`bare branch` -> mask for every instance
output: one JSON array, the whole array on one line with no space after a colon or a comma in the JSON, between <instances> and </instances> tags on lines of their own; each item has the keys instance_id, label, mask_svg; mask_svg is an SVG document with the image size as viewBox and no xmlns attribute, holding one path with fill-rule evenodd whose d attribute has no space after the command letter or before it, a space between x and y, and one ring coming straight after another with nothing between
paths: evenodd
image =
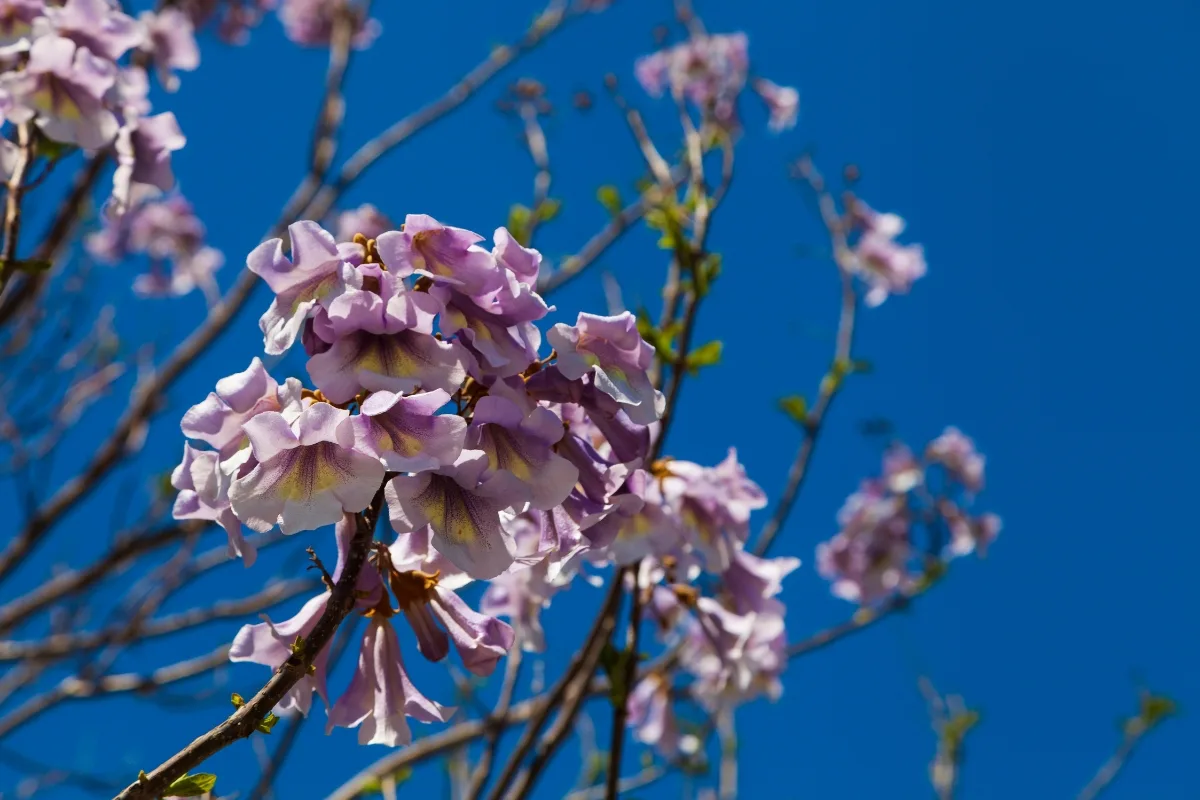
<instances>
[{"instance_id":1,"label":"bare branch","mask_svg":"<svg viewBox=\"0 0 1200 800\"><path fill-rule=\"evenodd\" d=\"M803 423L804 431L803 438L789 471L786 485L773 515L760 532L755 548L756 555L765 556L790 514L805 480L815 447L831 404L842 386L844 366L851 363L857 305L857 297L848 265L848 249L845 227L836 209L834 199L825 187L824 180L806 157L799 162L798 171L818 195L822 217L831 239L842 282L841 308L832 367L820 385L818 397Z\"/></svg>"},{"instance_id":2,"label":"bare branch","mask_svg":"<svg viewBox=\"0 0 1200 800\"><path fill-rule=\"evenodd\" d=\"M92 679L84 679L74 675L65 679L53 689L30 698L0 720L0 738L5 737L38 715L63 702L131 692L148 693L167 685L204 674L227 664L229 645L223 645L209 654L179 662L159 669L149 674L127 673L108 675Z\"/></svg>"},{"instance_id":3,"label":"bare branch","mask_svg":"<svg viewBox=\"0 0 1200 800\"><path fill-rule=\"evenodd\" d=\"M160 795L167 786L212 755L240 739L251 735L266 715L301 678L308 674L308 669L319 652L329 643L341 622L352 610L355 602L354 587L365 561L382 501L382 485L368 512L357 515L358 527L350 544L343 571L329 598L325 610L310 635L305 638L303 648L279 668L276 673L252 699L239 707L231 717L195 740L146 776L128 787L118 796L117 800L150 800Z\"/></svg>"}]
</instances>

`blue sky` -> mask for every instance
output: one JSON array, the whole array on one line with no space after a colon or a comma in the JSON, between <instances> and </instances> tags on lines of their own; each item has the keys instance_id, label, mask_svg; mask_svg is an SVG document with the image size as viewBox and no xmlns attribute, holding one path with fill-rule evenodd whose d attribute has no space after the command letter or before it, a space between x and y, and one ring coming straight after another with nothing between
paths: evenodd
<instances>
[{"instance_id":1,"label":"blue sky","mask_svg":"<svg viewBox=\"0 0 1200 800\"><path fill-rule=\"evenodd\" d=\"M1006 529L986 561L964 560L913 612L790 665L783 699L741 711L744 797L926 798L934 738L915 682L921 674L982 710L983 722L968 742L963 798L1073 797L1117 743L1116 718L1133 710L1138 679L1179 699L1186 713L1150 738L1108 797L1195 798L1200 790L1188 745L1200 740L1200 652L1189 585L1200 548L1190 508L1200 427L1193 410L1200 282L1189 240L1200 173L1199 118L1188 93L1200 77L1195 45L1200 10L1179 0L1130 4L1016 1L1000 6L927 0L899 4L712 0L698 3L711 31L747 30L756 71L802 91L801 125L781 138L766 134L762 111L749 101L734 193L717 218L711 241L726 269L700 319L698 338L725 340L725 362L689 384L669 449L677 457L714 464L731 444L771 498L781 490L799 433L773 406L782 394L812 393L832 350L838 286L829 264L799 257L803 246L822 244L805 195L785 178L785 162L812 144L828 173L851 161L861 166L863 198L909 219L911 240L924 242L931 272L912 292L862 316L858 355L876 364L840 397L804 493L776 551L805 559L785 586L790 637L796 641L852 612L815 573L813 548L835 532L834 512L862 477L877 469L878 446L855 431L860 420L884 416L915 446L954 423L975 438L988 458L987 507L1003 516ZM270 19L242 50L207 41L203 65L168 102L192 142L176 159L179 180L228 258L224 284L280 208L301 172L325 62L318 52L297 50ZM605 182L627 187L640 171L639 155L599 86L604 72L616 73L664 143L675 134L670 111L641 96L632 79L632 59L654 47L650 28L670 18L667 0L619 0L609 13L577 23L507 74L544 80L559 111L546 127L563 217L541 233L538 245L551 259L570 253L605 222L594 189ZM504 85L497 82L466 108L380 163L347 202L372 201L395 218L418 212L485 233L503 222L511 202L528 202L533 176L514 123L491 110ZM495 43L516 36L536 9L530 0L378 3L385 36L352 66L345 144L352 148L406 112L439 95ZM239 666L210 702L188 710L125 699L61 709L13 736L6 746L108 775L130 776L157 763L221 717L228 690L251 694L266 671ZM76 565L105 544L88 519L107 519L123 485L139 491L179 456L178 413L262 349L254 319L269 300L261 292L231 331L175 388L142 456L72 517L9 590L41 580L54 560ZM317 797L382 752L356 747L345 730L324 738L317 715L277 785L283 798ZM134 304L120 269L103 278L118 300L118 326L127 341L166 340L188 332L204 313L199 298ZM649 235L638 231L603 259L631 304L653 302L665 266ZM576 614L590 614L599 593L577 585L548 612L550 673L577 648ZM232 566L169 608L183 608L217 591L233 597L255 592L277 567L297 571L294 559L268 559L250 572ZM158 664L208 650L234 631L215 627L145 648L123 666ZM252 748L242 743L211 761L223 791L250 788L258 773ZM561 320L604 305L598 271L554 297ZM569 745L541 789L548 798L576 775L576 750ZM72 443L80 448L102 436L119 399L100 406ZM571 94L583 87L598 92L596 108L585 117L569 109ZM430 764L415 785L437 790L445 778ZM431 670L420 684L436 697L445 681ZM51 480L66 479L71 462L65 455L55 462ZM14 774L0 765L0 787L13 785Z\"/></svg>"}]
</instances>

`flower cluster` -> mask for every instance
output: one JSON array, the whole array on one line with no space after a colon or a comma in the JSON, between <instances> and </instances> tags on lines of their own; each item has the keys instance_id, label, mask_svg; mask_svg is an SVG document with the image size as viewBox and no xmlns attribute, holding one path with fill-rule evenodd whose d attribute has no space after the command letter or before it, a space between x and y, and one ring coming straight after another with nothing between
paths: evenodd
<instances>
[{"instance_id":1,"label":"flower cluster","mask_svg":"<svg viewBox=\"0 0 1200 800\"><path fill-rule=\"evenodd\" d=\"M248 40L249 31L260 23L266 12L275 10L287 37L295 43L305 46L330 46L334 17L342 9L350 21L354 46L367 47L379 34L381 27L377 20L367 18L358 4L344 0L180 0L176 4L188 17L197 30L213 24L219 36L226 41L235 44L245 44Z\"/></svg>"},{"instance_id":2,"label":"flower cluster","mask_svg":"<svg viewBox=\"0 0 1200 800\"><path fill-rule=\"evenodd\" d=\"M695 34L685 42L637 59L634 73L644 89L653 97L661 97L665 90L685 98L704 112L705 117L730 130L740 127L736 105L739 96L750 78L750 62L747 36L741 32L730 34ZM780 86L763 78L754 78L750 84L768 108L770 130L778 132L795 126L799 106L799 93L793 88Z\"/></svg>"},{"instance_id":3,"label":"flower cluster","mask_svg":"<svg viewBox=\"0 0 1200 800\"><path fill-rule=\"evenodd\" d=\"M907 447L895 443L884 455L882 477L864 482L859 490L848 498L838 515L839 533L817 548L818 569L822 575L833 582L833 593L844 599L866 605L915 587L918 576L913 564L921 555L937 560L979 552L981 557L1000 531L1000 518L991 513L972 515L970 509L984 482L984 461L971 440L952 427L927 445L923 458L917 458ZM924 547L915 537L919 528L927 532Z\"/></svg>"},{"instance_id":4,"label":"flower cluster","mask_svg":"<svg viewBox=\"0 0 1200 800\"><path fill-rule=\"evenodd\" d=\"M396 539L389 545L374 541L357 588L358 611L371 619L349 689L330 703L323 654L281 707L307 713L314 691L328 705L328 726L357 727L363 743L403 744L411 738L405 719L444 720L452 710L424 697L408 678L394 621L402 613L424 658L440 662L453 646L467 670L486 676L518 639L527 650L543 649L540 610L576 576L611 565L637 566L643 591L691 594L688 614L676 615L699 693L709 703L739 702L773 688L782 666L783 610L774 596L795 559L764 561L745 552L750 514L766 501L733 454L715 467L649 456L664 401L648 377L654 350L639 336L634 315L579 315L574 326L559 322L545 333L553 350L543 358L539 322L552 310L535 290L542 257L500 227L487 248L479 234L412 214L397 231L371 206L344 215L339 228L360 223L365 229L339 240L312 221L289 227L290 256L279 239L264 243L248 255L247 265L276 295L260 321L266 352L279 355L299 343L307 355L308 389L296 377L279 384L256 358L246 370L221 380L208 398L185 412L181 428L190 441L172 480L179 492L176 517L213 520L227 529L231 551L250 563L255 557L242 526L264 533L277 525L286 534L334 525L341 560L361 512L382 494ZM294 640L311 632L329 600L327 590L285 622L247 626L239 633L230 657L276 667L287 658ZM455 591L474 580L489 580L479 612L467 607ZM689 585L705 573L719 578L720 592L708 598Z\"/></svg>"},{"instance_id":5,"label":"flower cluster","mask_svg":"<svg viewBox=\"0 0 1200 800\"><path fill-rule=\"evenodd\" d=\"M181 296L199 287L211 301L216 299L217 288L213 273L223 265L224 257L220 251L205 244L205 226L195 214L191 205L181 194L160 195L153 190L136 193L133 203L125 215L103 217L101 229L86 238L85 247L92 256L105 263L117 263L132 255L146 255L149 260L149 271L137 277L134 283L134 292L145 297Z\"/></svg>"},{"instance_id":6,"label":"flower cluster","mask_svg":"<svg viewBox=\"0 0 1200 800\"><path fill-rule=\"evenodd\" d=\"M902 245L894 241L905 229L905 220L896 214L876 212L860 201L855 201L850 215L859 236L852 250L852 269L868 286L865 303L871 307L879 306L891 294L906 294L914 282L926 274L926 264L922 245Z\"/></svg>"},{"instance_id":7,"label":"flower cluster","mask_svg":"<svg viewBox=\"0 0 1200 800\"><path fill-rule=\"evenodd\" d=\"M148 75L142 64L153 64L165 89L172 92L178 83L173 71L194 69L199 61L190 18L176 9L144 13L136 20L107 0L67 0L61 5L41 0L5 0L0 31L0 116L14 124L32 123L42 136L55 142L95 150L114 145L117 163L113 190L114 208L119 211L128 204L133 185L145 185L168 191L174 183L170 155L186 143L172 112L151 115Z\"/></svg>"}]
</instances>

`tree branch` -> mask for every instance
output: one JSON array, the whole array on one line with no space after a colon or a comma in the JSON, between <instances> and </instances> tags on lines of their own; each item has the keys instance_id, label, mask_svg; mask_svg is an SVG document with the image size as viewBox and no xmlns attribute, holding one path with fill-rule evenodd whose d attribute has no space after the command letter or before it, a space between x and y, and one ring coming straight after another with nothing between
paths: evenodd
<instances>
[{"instance_id":1,"label":"tree branch","mask_svg":"<svg viewBox=\"0 0 1200 800\"><path fill-rule=\"evenodd\" d=\"M240 739L252 735L257 726L299 680L308 674L308 669L319 652L329 643L341 622L352 610L355 602L354 587L367 555L382 502L382 485L368 512L357 515L357 530L350 544L343 572L331 593L325 610L299 652L281 666L264 687L229 718L185 747L142 779L128 786L116 800L151 800L159 796L167 786L212 755Z\"/></svg>"}]
</instances>

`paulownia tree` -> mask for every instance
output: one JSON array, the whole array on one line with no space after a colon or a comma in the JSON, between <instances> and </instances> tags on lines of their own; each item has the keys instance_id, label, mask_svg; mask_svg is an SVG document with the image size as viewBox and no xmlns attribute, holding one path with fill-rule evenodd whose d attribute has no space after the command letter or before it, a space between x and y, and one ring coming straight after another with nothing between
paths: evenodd
<instances>
[{"instance_id":1,"label":"paulownia tree","mask_svg":"<svg viewBox=\"0 0 1200 800\"><path fill-rule=\"evenodd\" d=\"M789 662L870 626L933 588L954 560L987 551L1001 527L982 499L986 463L969 436L953 427L915 449L895 441L840 511L835 534L816 549L816 570L852 608L844 625L798 635L777 595L801 563L781 536L838 393L870 366L855 353L855 331L881 303L918 288L927 268L921 246L904 241L904 220L861 199L854 167L828 181L810 156L796 158L787 174L814 202L841 291L835 346L812 394L780 401L797 426L797 450L783 493L771 503L738 461L734 428L720 464L693 463L672 429L690 377L719 363L723 344L695 336L706 299L732 282L709 238L733 192L738 149L795 126L799 93L755 73L744 33L709 31L687 2L677 2L675 24L657 32L661 48L635 61L636 95L610 74L598 99L580 92L573 104L621 114L642 158L632 201L613 185L596 191L611 220L569 258L548 259L536 248L541 230L559 217L544 119L552 107L543 83L502 77L508 67L563 28L607 11L605 0L551 0L517 41L499 47L436 100L401 117L348 157L341 153L347 73L355 55L388 39L366 1L340 0L163 0L157 8L123 9L117 0L0 0L0 108L7 136L0 143L6 193L0 261L0 434L15 495L1 557L0 734L8 767L25 774L18 797L65 785L126 799L234 793L204 765L223 748L260 749L261 777L238 796L268 795L307 719L381 750L377 763L345 780L333 797L392 796L413 768L445 757L455 798L527 797L588 714L608 717L575 786L543 787L548 796L610 797L682 772L695 792L728 798L737 794L736 709L779 696ZM329 52L307 167L262 241L225 262L172 175L171 156L183 147L218 154L221 136L184 136L170 106L182 72L249 40L251 29L273 12L295 44ZM344 207L345 193L382 159L483 91L499 97L534 165L533 194L487 234L379 199L375 205ZM19 747L23 726L63 705L130 692L152 698L205 685L230 661L262 665L261 682L201 731L161 730L130 720L122 737L153 730L174 754L118 781L70 769ZM152 418L178 418L179 465L98 558L49 575L36 561L44 540L97 535L64 522L143 447ZM89 264L147 264L132 286L146 302L202 292L209 313L164 355L121 345ZM617 276L605 275L607 308L570 309L574 322L545 323L556 292L587 273L616 240L645 225L660 238L636 268L663 270L661 306L626 311ZM953 796L974 711L923 682L938 742L929 775L939 797ZM166 395L241 313L258 314L263 338L179 410ZM180 660L116 670L117 659L156 638L197 630L216 620L244 620L236 635ZM1169 700L1146 692L1117 752L1080 796L1100 793L1145 733L1173 711ZM224 579L239 595L170 614L159 611L172 597L234 559L251 569ZM572 583L591 609L568 642L547 637L540 621ZM451 665L458 697L436 697L410 671L414 659ZM300 552L285 579L266 581L252 569L264 550ZM531 683L522 672L549 647L575 653L563 671ZM674 109L675 135L651 136L639 109L655 103ZM95 403L133 378L127 407L109 420ZM81 425L102 435L86 452L64 447ZM18 569L45 577L31 590L10 593Z\"/></svg>"}]
</instances>

